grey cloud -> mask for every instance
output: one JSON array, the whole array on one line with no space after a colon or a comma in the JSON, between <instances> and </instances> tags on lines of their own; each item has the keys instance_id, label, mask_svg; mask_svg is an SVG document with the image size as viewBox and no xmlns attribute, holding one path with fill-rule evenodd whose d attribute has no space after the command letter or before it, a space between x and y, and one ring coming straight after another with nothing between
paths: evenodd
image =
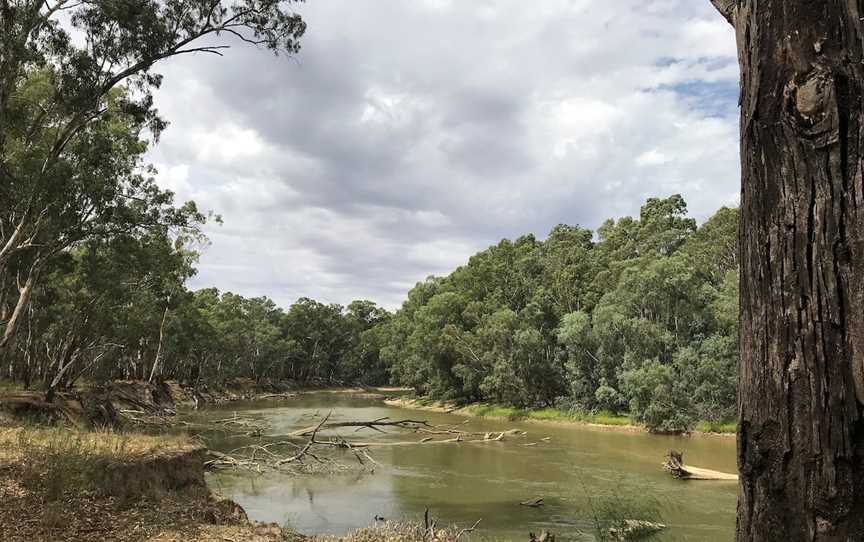
<instances>
[{"instance_id":1,"label":"grey cloud","mask_svg":"<svg viewBox=\"0 0 864 542\"><path fill-rule=\"evenodd\" d=\"M226 225L210 230L213 243L202 259L197 285L214 285L249 295L269 295L284 305L301 295L344 304L356 297L373 298L393 307L403 300L406 286L431 274L447 273L472 253L504 238L532 232L542 237L558 222L577 223L595 228L606 217L637 213L643 198L681 191L697 217L705 218L719 206L736 202L738 169L734 104L726 105L736 77L731 32L706 1L672 0L606 2L602 0L550 0L538 5L515 1L449 2L378 0L318 0L300 6L310 28L297 59L278 58L264 51L237 46L224 59L187 58L164 65L165 83L157 104L173 124L150 156L165 173L161 182L223 215Z\"/></svg>"}]
</instances>

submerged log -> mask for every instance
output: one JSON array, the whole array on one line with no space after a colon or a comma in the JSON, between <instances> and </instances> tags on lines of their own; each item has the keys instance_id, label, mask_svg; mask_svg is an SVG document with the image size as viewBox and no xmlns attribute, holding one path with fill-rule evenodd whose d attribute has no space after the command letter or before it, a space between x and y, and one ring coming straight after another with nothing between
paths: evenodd
<instances>
[{"instance_id":1,"label":"submerged log","mask_svg":"<svg viewBox=\"0 0 864 542\"><path fill-rule=\"evenodd\" d=\"M619 527L609 528L609 533L613 540L624 542L639 540L647 537L666 528L664 524L641 520L624 520Z\"/></svg>"},{"instance_id":2,"label":"submerged log","mask_svg":"<svg viewBox=\"0 0 864 542\"><path fill-rule=\"evenodd\" d=\"M674 450L670 450L663 464L663 468L670 473L673 477L684 480L726 481L738 481L738 475L691 466L685 466L683 462L683 453Z\"/></svg>"}]
</instances>

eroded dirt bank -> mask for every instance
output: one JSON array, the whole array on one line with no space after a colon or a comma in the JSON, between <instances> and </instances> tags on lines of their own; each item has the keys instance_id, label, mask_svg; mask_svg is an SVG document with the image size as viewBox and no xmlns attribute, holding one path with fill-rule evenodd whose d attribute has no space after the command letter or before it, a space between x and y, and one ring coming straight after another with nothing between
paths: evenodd
<instances>
[{"instance_id":1,"label":"eroded dirt bank","mask_svg":"<svg viewBox=\"0 0 864 542\"><path fill-rule=\"evenodd\" d=\"M280 542L306 540L312 542L376 542L407 541L444 542L458 539L458 533L443 526L431 532L418 523L379 522L345 536L307 537L279 525L251 522L241 507L232 501L215 496L206 486L204 463L207 456L207 447L181 436L153 436L125 433L84 431L62 427L28 427L0 425L0 539L4 542Z\"/></svg>"},{"instance_id":2,"label":"eroded dirt bank","mask_svg":"<svg viewBox=\"0 0 864 542\"><path fill-rule=\"evenodd\" d=\"M87 386L56 394L52 401L46 401L44 392L36 391L11 391L0 394L0 419L33 421L50 424L62 423L81 428L119 427L155 417L172 417L180 406L195 407L206 404L218 404L234 401L264 399L289 399L297 393L295 387L289 383L256 382L248 379L236 379L219 388L185 386L173 381L154 383L135 381L118 381L107 384Z\"/></svg>"},{"instance_id":3,"label":"eroded dirt bank","mask_svg":"<svg viewBox=\"0 0 864 542\"><path fill-rule=\"evenodd\" d=\"M0 540L11 542L38 541L186 541L225 540L267 542L299 539L296 534L276 526L251 523L242 508L231 501L214 496L207 487L204 473L205 447L183 437L151 436L105 432L88 432L65 428L7 427L0 428Z\"/></svg>"}]
</instances>

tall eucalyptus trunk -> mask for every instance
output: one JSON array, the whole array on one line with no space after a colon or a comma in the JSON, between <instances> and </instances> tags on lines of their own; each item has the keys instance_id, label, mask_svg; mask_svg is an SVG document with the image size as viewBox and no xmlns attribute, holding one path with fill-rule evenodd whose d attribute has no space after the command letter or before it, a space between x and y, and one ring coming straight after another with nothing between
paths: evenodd
<instances>
[{"instance_id":1,"label":"tall eucalyptus trunk","mask_svg":"<svg viewBox=\"0 0 864 542\"><path fill-rule=\"evenodd\" d=\"M740 336L738 462L740 470L737 541L864 541L864 300L864 180L862 174L864 59L862 52L864 5L861 0L711 0L736 30L741 77L741 147L742 189L740 235Z\"/></svg>"}]
</instances>

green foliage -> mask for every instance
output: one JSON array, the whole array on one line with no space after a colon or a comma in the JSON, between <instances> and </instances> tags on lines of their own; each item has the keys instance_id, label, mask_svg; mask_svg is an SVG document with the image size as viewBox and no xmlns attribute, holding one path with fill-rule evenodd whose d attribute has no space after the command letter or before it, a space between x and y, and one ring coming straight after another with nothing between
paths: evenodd
<instances>
[{"instance_id":1,"label":"green foliage","mask_svg":"<svg viewBox=\"0 0 864 542\"><path fill-rule=\"evenodd\" d=\"M352 382L383 384L390 378L378 352L386 340L384 323L391 315L370 301L355 301L346 308L301 298L285 312L267 297L249 298L209 288L190 293L185 283L195 272L196 255L181 238L171 238L166 231L116 236L107 241L91 240L61 254L51 273L45 275L34 291L25 323L26 333L12 351L9 375L25 384L53 390L71 387L79 378L97 381L124 379L173 378L192 384L220 384L235 378L331 383Z\"/></svg>"},{"instance_id":2,"label":"green foliage","mask_svg":"<svg viewBox=\"0 0 864 542\"><path fill-rule=\"evenodd\" d=\"M587 515L591 523L592 535L597 542L619 542L623 540L632 540L655 539L653 535L663 529L660 501L653 497L646 497L642 491L631 489L626 493L620 489L623 484L616 484L617 490L608 496L597 496L586 492L587 504Z\"/></svg>"},{"instance_id":3,"label":"green foliage","mask_svg":"<svg viewBox=\"0 0 864 542\"><path fill-rule=\"evenodd\" d=\"M657 432L690 431L700 419L718 428L735 416L738 300L733 237L737 226L737 212L724 208L698 229L680 197L648 200L637 219L628 217L604 223L596 240L583 228L558 225L544 242L529 236L504 241L477 254L447 277L427 279L414 287L398 312L391 314L365 299L343 306L302 298L284 310L267 297L249 298L212 289L189 292L185 283L195 272L197 228L204 217L189 215L184 219L189 227L179 235L169 227L134 228L105 237L91 237L61 251L32 293L30 311L24 316L25 340L17 340L7 370L14 379L53 390L71 386L77 380L171 378L194 384L221 384L236 378L322 383L404 384L429 399L483 404L474 408L478 415L619 424L640 423Z\"/></svg>"},{"instance_id":4,"label":"green foliage","mask_svg":"<svg viewBox=\"0 0 864 542\"><path fill-rule=\"evenodd\" d=\"M692 406L686 388L679 380L674 367L662 364L656 359L645 363L642 367L624 372L621 377L623 390L630 399L630 411L635 420L654 430L662 432L680 432L690 430L695 421L692 412Z\"/></svg>"},{"instance_id":5,"label":"green foliage","mask_svg":"<svg viewBox=\"0 0 864 542\"><path fill-rule=\"evenodd\" d=\"M561 422L575 422L593 424L619 426L633 425L633 421L630 417L603 410L597 411L587 411L576 408L547 407L530 409L484 403L475 403L465 407L465 411L474 416L490 418L505 419L510 421L523 420L535 420ZM416 402L430 406L435 406L441 404L428 399L421 398Z\"/></svg>"},{"instance_id":6,"label":"green foliage","mask_svg":"<svg viewBox=\"0 0 864 542\"><path fill-rule=\"evenodd\" d=\"M735 247L738 211L724 207L700 227L687 214L686 202L678 195L666 199L652 198L643 206L638 219L629 217L604 222L594 240L591 232L577 226L557 225L544 242L527 235L513 241L505 240L476 255L446 278L430 278L409 292L408 300L386 325L387 344L380 351L395 380L435 399L494 403L524 409L537 409L567 402L574 412L630 411L633 419L657 431L687 431L697 419L726 420L734 410L737 351L737 257Z\"/></svg>"},{"instance_id":7,"label":"green foliage","mask_svg":"<svg viewBox=\"0 0 864 542\"><path fill-rule=\"evenodd\" d=\"M734 434L737 429L737 424L733 422L705 421L701 421L696 424L695 429L700 432L707 433L711 433Z\"/></svg>"},{"instance_id":8,"label":"green foliage","mask_svg":"<svg viewBox=\"0 0 864 542\"><path fill-rule=\"evenodd\" d=\"M172 193L159 189L152 177L153 170L143 163L147 134L156 139L167 124L154 109L152 92L161 85L161 76L151 71L161 59L194 52L221 54L227 38L263 46L277 53L296 54L306 24L290 9L295 0L243 0L230 2L202 0L126 0L98 2L7 0L0 11L0 177L0 350L8 347L20 328L34 287L41 278L57 269L66 252L92 240L109 241L115 236L153 234L167 229L178 235L198 234L203 217L191 202L175 207Z\"/></svg>"},{"instance_id":9,"label":"green foliage","mask_svg":"<svg viewBox=\"0 0 864 542\"><path fill-rule=\"evenodd\" d=\"M595 391L595 403L600 408L614 413L620 411L625 403L623 395L617 390L607 384L604 380L601 384Z\"/></svg>"}]
</instances>

